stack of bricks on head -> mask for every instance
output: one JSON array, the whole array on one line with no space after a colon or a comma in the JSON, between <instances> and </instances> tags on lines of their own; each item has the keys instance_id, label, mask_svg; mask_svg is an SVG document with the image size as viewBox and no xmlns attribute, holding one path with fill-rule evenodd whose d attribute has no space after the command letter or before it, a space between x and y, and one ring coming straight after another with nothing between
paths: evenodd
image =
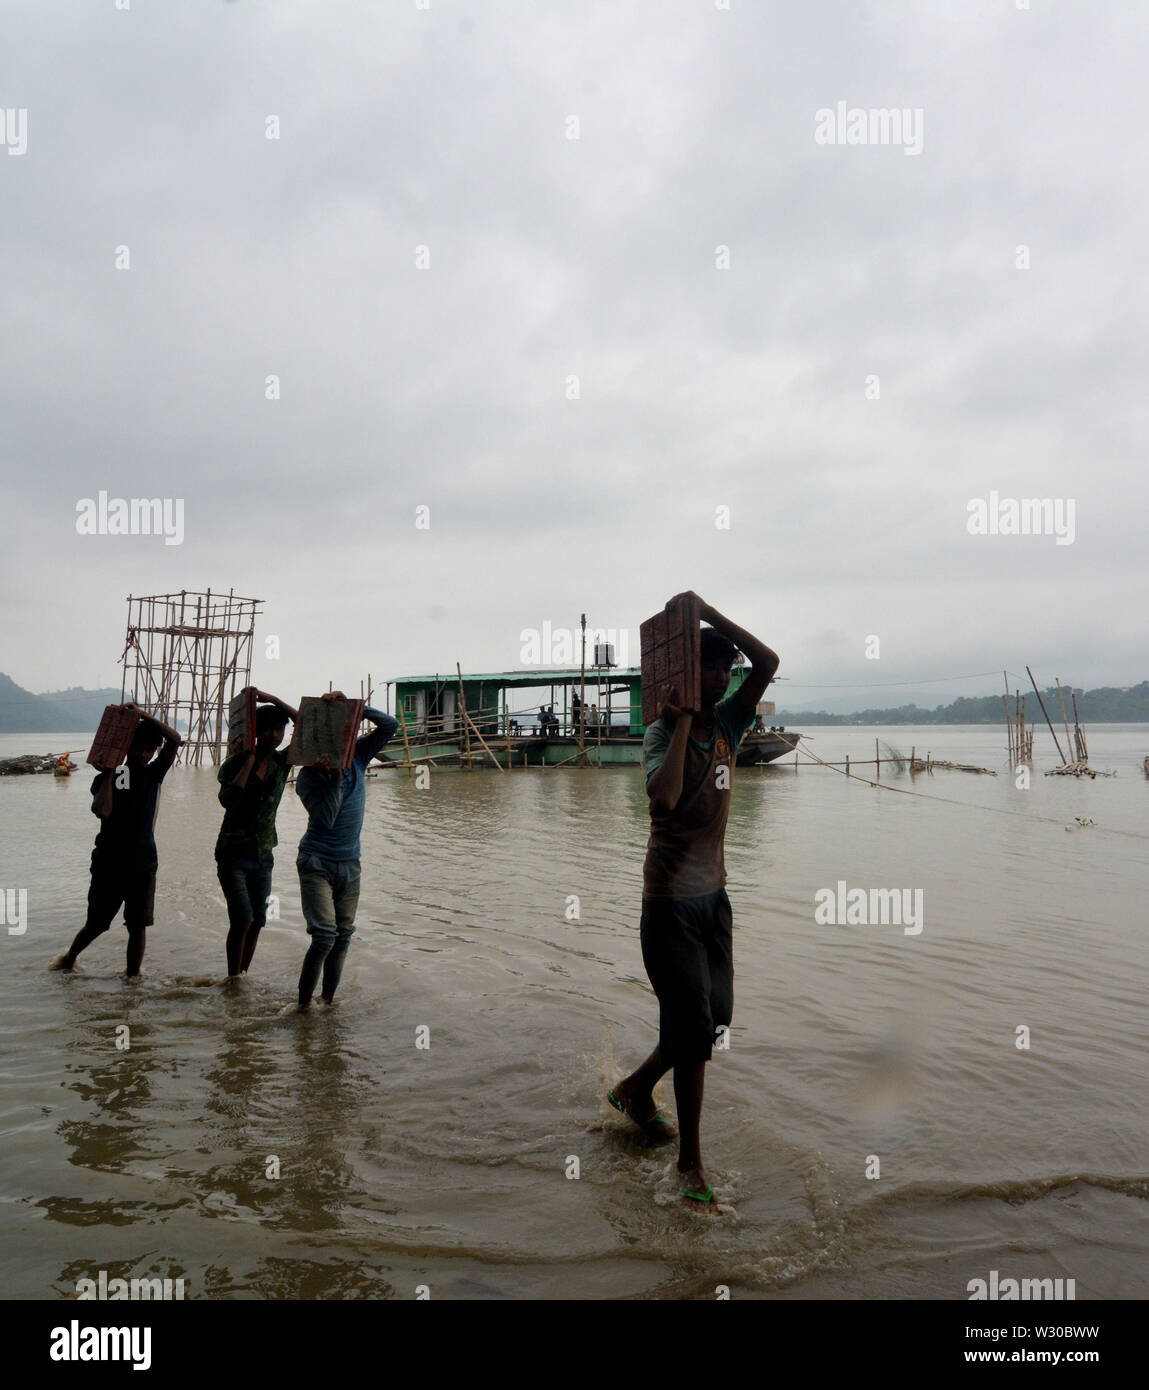
<instances>
[{"instance_id":1,"label":"stack of bricks on head","mask_svg":"<svg viewBox=\"0 0 1149 1390\"><path fill-rule=\"evenodd\" d=\"M105 709L86 761L90 765L101 770L115 770L127 761L134 735L140 721L140 715L135 711L126 709L121 706L109 705Z\"/></svg>"},{"instance_id":2,"label":"stack of bricks on head","mask_svg":"<svg viewBox=\"0 0 1149 1390\"><path fill-rule=\"evenodd\" d=\"M691 590L673 597L662 610L640 625L641 657L642 717L646 725L658 718L662 688L668 684L677 690L681 709L697 711L701 702L700 675L701 668L700 647L701 600Z\"/></svg>"}]
</instances>

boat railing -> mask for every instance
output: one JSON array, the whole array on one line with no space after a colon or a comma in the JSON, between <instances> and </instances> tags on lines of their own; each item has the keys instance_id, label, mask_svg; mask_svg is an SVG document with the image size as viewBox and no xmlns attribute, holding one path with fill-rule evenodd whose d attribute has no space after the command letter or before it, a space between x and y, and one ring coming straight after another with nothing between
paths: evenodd
<instances>
[{"instance_id":1,"label":"boat railing","mask_svg":"<svg viewBox=\"0 0 1149 1390\"><path fill-rule=\"evenodd\" d=\"M461 709L448 713L421 714L408 710L396 716L406 723L407 736L418 738L420 742L453 744L463 736L466 722L486 737L553 737L578 738L579 722L569 712L554 711L553 721L541 719L541 709L514 710L497 705L466 709L466 721ZM588 708L581 722L584 739L603 737L616 738L633 736L629 710L611 710L608 724L605 710L597 720L594 712Z\"/></svg>"}]
</instances>

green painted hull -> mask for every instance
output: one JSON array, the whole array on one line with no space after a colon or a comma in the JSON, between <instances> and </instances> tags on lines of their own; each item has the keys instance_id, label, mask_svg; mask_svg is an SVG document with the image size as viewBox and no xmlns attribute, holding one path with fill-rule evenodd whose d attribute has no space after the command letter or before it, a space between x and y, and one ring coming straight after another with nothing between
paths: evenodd
<instances>
[{"instance_id":1,"label":"green painted hull","mask_svg":"<svg viewBox=\"0 0 1149 1390\"><path fill-rule=\"evenodd\" d=\"M501 767L548 766L577 768L581 763L578 740L568 736L551 737L511 737L509 749L506 738L487 739L487 750L476 737L471 739L470 766L491 768L493 755ZM641 764L642 738L605 738L601 741L587 737L583 754L584 766L636 766ZM793 751L801 735L787 731L785 735L747 735L739 747L737 761L739 766L771 762ZM432 746L412 740L410 746L411 762L448 767L465 766L468 760L465 744L437 742ZM404 750L393 743L387 749L388 756L377 762L393 766L407 764Z\"/></svg>"}]
</instances>

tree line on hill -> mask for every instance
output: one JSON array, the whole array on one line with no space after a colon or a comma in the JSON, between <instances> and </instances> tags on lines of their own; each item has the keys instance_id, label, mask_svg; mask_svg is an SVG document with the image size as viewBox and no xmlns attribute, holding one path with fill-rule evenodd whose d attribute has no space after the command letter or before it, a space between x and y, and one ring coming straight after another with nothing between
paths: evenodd
<instances>
[{"instance_id":1,"label":"tree line on hill","mask_svg":"<svg viewBox=\"0 0 1149 1390\"><path fill-rule=\"evenodd\" d=\"M22 688L4 674L0 673L0 733L74 732L95 731L107 704L118 704L122 698L118 687L92 691L76 687L65 690L36 694Z\"/></svg>"},{"instance_id":2,"label":"tree line on hill","mask_svg":"<svg viewBox=\"0 0 1149 1390\"><path fill-rule=\"evenodd\" d=\"M94 731L106 705L120 703L120 689L87 690L77 687L37 695L22 688L0 672L0 733ZM912 704L891 708L869 708L853 713L836 714L825 711L783 710L771 717L771 722L788 726L870 724L1001 724L1004 720L1001 695L978 697L960 697L950 704L929 709ZM1149 722L1149 680L1129 688L1104 687L1089 691L1069 686L1062 686L1070 721L1072 717L1071 693L1077 693L1079 717L1084 725L1112 722ZM1061 727L1061 707L1055 686L1041 691L1054 726ZM1029 722L1043 722L1040 709L1030 690L1025 711Z\"/></svg>"},{"instance_id":3,"label":"tree line on hill","mask_svg":"<svg viewBox=\"0 0 1149 1390\"><path fill-rule=\"evenodd\" d=\"M835 714L824 711L780 711L771 718L773 722L790 726L812 725L885 724L925 725L932 724L1002 724L1005 718L1002 695L960 698L947 705L938 705L933 710L911 704L893 708L868 708L855 713ZM1129 688L1104 687L1088 691L1062 684L1062 690L1070 723L1073 718L1071 695L1076 692L1079 719L1086 725L1110 722L1149 722L1149 680ZM1056 686L1042 690L1042 697L1055 727L1061 728L1061 705ZM1028 723L1044 723L1041 711L1031 689L1027 692L1026 717ZM1009 704L1012 712L1014 703L1011 695Z\"/></svg>"}]
</instances>

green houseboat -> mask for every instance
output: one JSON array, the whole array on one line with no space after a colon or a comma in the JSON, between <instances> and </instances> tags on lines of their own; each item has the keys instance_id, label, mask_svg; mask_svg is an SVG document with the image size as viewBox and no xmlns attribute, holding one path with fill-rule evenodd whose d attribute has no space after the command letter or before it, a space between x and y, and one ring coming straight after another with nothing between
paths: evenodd
<instances>
[{"instance_id":1,"label":"green houseboat","mask_svg":"<svg viewBox=\"0 0 1149 1390\"><path fill-rule=\"evenodd\" d=\"M388 704L401 726L380 762L393 764L426 763L442 766L520 766L639 765L646 724L642 721L641 669L596 667L586 669L541 669L473 674L399 677L387 682ZM770 762L795 749L802 735L764 724L774 712L773 702L760 702L755 727L745 735L737 756L738 766ZM727 694L739 687L749 667L735 666Z\"/></svg>"}]
</instances>

